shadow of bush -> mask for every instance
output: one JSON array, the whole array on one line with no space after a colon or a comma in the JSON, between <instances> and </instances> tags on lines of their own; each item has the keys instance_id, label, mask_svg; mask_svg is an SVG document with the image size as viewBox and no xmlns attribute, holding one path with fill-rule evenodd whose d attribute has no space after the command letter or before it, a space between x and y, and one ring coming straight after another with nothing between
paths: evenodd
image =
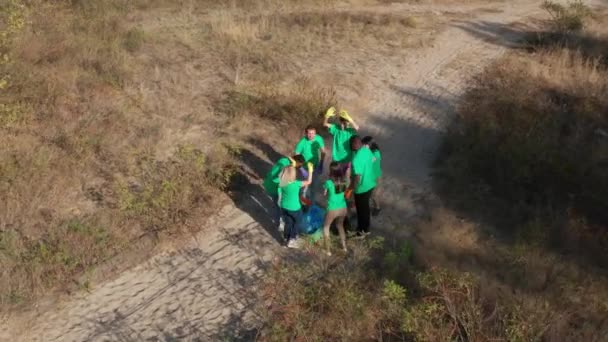
<instances>
[{"instance_id":1,"label":"shadow of bush","mask_svg":"<svg viewBox=\"0 0 608 342\"><path fill-rule=\"evenodd\" d=\"M594 264L607 268L608 232L608 142L606 131L608 124L608 86L605 66L581 53L551 45L532 56L512 55L494 64L476 78L474 85L464 98L458 110L458 119L449 130L437 163L439 176L436 185L439 192L449 205L468 215L498 226L506 238L553 248L560 252L570 252L581 255Z\"/></svg>"}]
</instances>

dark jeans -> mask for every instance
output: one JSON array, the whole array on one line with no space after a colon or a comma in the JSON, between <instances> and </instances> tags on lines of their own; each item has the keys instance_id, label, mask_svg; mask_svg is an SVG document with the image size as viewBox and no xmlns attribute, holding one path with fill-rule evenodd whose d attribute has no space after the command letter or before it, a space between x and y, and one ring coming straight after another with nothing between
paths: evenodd
<instances>
[{"instance_id":1,"label":"dark jeans","mask_svg":"<svg viewBox=\"0 0 608 342\"><path fill-rule=\"evenodd\" d=\"M297 238L300 227L301 227L303 215L301 210L293 211L282 209L282 213L285 224L284 233L284 239L287 241Z\"/></svg>"},{"instance_id":2,"label":"dark jeans","mask_svg":"<svg viewBox=\"0 0 608 342\"><path fill-rule=\"evenodd\" d=\"M373 192L373 189L364 193L358 194L354 194L355 203L357 215L357 232L369 232L371 211L370 206L370 199Z\"/></svg>"}]
</instances>

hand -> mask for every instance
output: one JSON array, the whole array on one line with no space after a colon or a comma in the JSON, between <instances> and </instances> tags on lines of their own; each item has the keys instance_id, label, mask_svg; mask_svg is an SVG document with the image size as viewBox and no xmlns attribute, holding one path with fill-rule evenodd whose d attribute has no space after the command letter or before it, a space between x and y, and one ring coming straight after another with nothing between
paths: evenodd
<instances>
[{"instance_id":1,"label":"hand","mask_svg":"<svg viewBox=\"0 0 608 342\"><path fill-rule=\"evenodd\" d=\"M310 162L308 163L307 164L308 172L311 173L313 172L313 167L314 167L312 163Z\"/></svg>"},{"instance_id":2,"label":"hand","mask_svg":"<svg viewBox=\"0 0 608 342\"><path fill-rule=\"evenodd\" d=\"M346 110L341 110L339 114L340 117L350 122L352 122L353 121L349 114Z\"/></svg>"},{"instance_id":3,"label":"hand","mask_svg":"<svg viewBox=\"0 0 608 342\"><path fill-rule=\"evenodd\" d=\"M335 116L336 109L334 107L330 107L326 112L325 114L325 118L329 118L330 117Z\"/></svg>"}]
</instances>

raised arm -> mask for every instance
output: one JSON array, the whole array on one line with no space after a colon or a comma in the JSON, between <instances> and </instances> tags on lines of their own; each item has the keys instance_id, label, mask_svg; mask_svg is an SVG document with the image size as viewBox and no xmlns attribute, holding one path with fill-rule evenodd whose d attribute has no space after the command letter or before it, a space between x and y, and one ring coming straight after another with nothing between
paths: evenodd
<instances>
[{"instance_id":1,"label":"raised arm","mask_svg":"<svg viewBox=\"0 0 608 342\"><path fill-rule=\"evenodd\" d=\"M336 109L334 107L330 107L326 112L324 117L323 126L327 128L329 128L331 124L329 123L329 119L335 115L335 113Z\"/></svg>"},{"instance_id":2,"label":"raised arm","mask_svg":"<svg viewBox=\"0 0 608 342\"><path fill-rule=\"evenodd\" d=\"M341 110L339 114L341 118L342 118L348 121L352 126L355 130L359 130L359 126L349 114L346 110Z\"/></svg>"},{"instance_id":3,"label":"raised arm","mask_svg":"<svg viewBox=\"0 0 608 342\"><path fill-rule=\"evenodd\" d=\"M354 120L354 119L351 118L350 121L350 123L354 129L358 131L360 127Z\"/></svg>"}]
</instances>

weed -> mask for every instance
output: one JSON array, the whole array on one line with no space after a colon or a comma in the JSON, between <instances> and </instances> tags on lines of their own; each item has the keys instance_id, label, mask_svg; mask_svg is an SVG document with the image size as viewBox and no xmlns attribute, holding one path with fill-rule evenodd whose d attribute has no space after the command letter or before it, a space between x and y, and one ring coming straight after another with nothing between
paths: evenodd
<instances>
[{"instance_id":1,"label":"weed","mask_svg":"<svg viewBox=\"0 0 608 342\"><path fill-rule=\"evenodd\" d=\"M576 0L571 2L566 6L556 2L550 1L543 1L542 8L544 9L551 15L553 24L555 29L560 32L565 32L578 31L584 28L585 24L585 20L591 16L591 11L589 7L584 4L582 0Z\"/></svg>"},{"instance_id":2,"label":"weed","mask_svg":"<svg viewBox=\"0 0 608 342\"><path fill-rule=\"evenodd\" d=\"M138 51L141 47L145 41L145 35L143 31L136 28L134 28L129 30L125 33L124 42L123 41L124 46L128 51L132 53Z\"/></svg>"}]
</instances>

